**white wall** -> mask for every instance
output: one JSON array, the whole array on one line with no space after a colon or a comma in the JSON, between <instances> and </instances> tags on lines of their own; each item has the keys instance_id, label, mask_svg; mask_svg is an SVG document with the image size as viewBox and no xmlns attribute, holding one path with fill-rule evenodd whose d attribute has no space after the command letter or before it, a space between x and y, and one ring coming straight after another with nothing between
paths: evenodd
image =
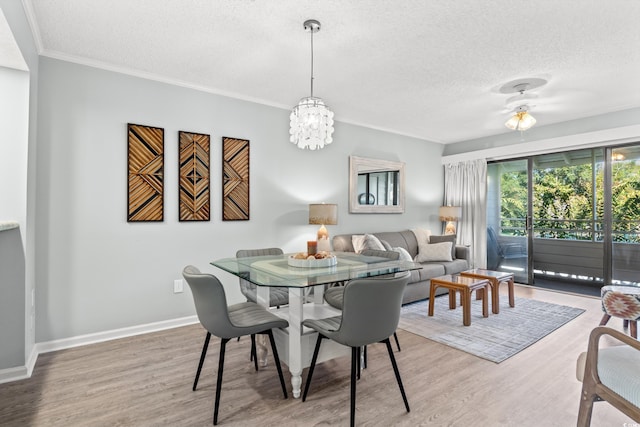
<instances>
[{"instance_id":1,"label":"white wall","mask_svg":"<svg viewBox=\"0 0 640 427\"><path fill-rule=\"evenodd\" d=\"M318 152L301 151L288 141L288 111L42 57L39 66L37 217L37 343L195 314L190 293L173 294L172 287L185 265L192 264L218 275L224 282L231 302L242 300L236 279L209 265L212 259L233 256L238 249L276 245L293 252L305 249L305 241L314 236L317 227L308 225L308 202L338 203L340 224L328 227L330 233L398 230L419 226L438 229L437 210L442 200L441 145L337 122L333 144ZM165 128L165 218L163 223L127 223L127 122ZM406 213L387 215L348 215L348 155L406 161ZM178 130L211 134L211 222L185 223L178 222L177 155ZM225 136L250 139L250 221L221 221L221 138Z\"/></svg>"}]
</instances>

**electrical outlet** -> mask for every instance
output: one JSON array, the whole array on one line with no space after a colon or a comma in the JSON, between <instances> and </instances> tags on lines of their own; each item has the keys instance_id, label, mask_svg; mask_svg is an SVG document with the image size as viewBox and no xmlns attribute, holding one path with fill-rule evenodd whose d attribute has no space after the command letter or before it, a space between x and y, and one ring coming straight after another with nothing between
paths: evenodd
<instances>
[{"instance_id":1,"label":"electrical outlet","mask_svg":"<svg viewBox=\"0 0 640 427\"><path fill-rule=\"evenodd\" d=\"M174 287L173 292L176 293L182 293L183 291L183 280L181 279L177 279L175 280L174 281Z\"/></svg>"}]
</instances>

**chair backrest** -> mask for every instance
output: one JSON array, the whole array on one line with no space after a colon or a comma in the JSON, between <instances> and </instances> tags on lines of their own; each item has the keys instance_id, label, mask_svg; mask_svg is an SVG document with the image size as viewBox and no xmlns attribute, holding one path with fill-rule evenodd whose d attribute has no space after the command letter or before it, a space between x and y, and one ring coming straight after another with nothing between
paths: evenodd
<instances>
[{"instance_id":1,"label":"chair backrest","mask_svg":"<svg viewBox=\"0 0 640 427\"><path fill-rule=\"evenodd\" d=\"M330 337L334 340L344 345L354 347L366 345L380 341L390 337L397 329L404 290L409 280L409 271L394 277L352 279L345 286L341 325L335 336Z\"/></svg>"},{"instance_id":2,"label":"chair backrest","mask_svg":"<svg viewBox=\"0 0 640 427\"><path fill-rule=\"evenodd\" d=\"M241 249L236 252L236 258L241 258L257 256L276 255L283 255L283 249L274 247L272 248L248 249ZM247 280L241 278L239 279L241 291L249 301L253 302L257 301L256 289L256 285ZM246 275L250 274L247 270Z\"/></svg>"},{"instance_id":3,"label":"chair backrest","mask_svg":"<svg viewBox=\"0 0 640 427\"><path fill-rule=\"evenodd\" d=\"M283 251L281 248L273 247L271 248L249 249L241 249L236 252L236 258L240 258L257 256L276 255L282 255Z\"/></svg>"},{"instance_id":4,"label":"chair backrest","mask_svg":"<svg viewBox=\"0 0 640 427\"><path fill-rule=\"evenodd\" d=\"M487 227L487 268L491 270L497 269L502 259L501 249L499 245L496 233L493 227Z\"/></svg>"},{"instance_id":5,"label":"chair backrest","mask_svg":"<svg viewBox=\"0 0 640 427\"><path fill-rule=\"evenodd\" d=\"M192 293L197 314L200 322L205 329L216 336L226 338L234 328L229 319L226 296L222 283L214 275L201 273L196 267L190 265L183 268L183 276L190 288Z\"/></svg>"}]
</instances>

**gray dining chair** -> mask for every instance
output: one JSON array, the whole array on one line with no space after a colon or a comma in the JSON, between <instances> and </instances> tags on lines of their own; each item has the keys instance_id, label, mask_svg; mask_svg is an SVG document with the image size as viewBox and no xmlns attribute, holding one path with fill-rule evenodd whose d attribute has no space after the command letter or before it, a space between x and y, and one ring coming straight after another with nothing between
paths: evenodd
<instances>
[{"instance_id":1,"label":"gray dining chair","mask_svg":"<svg viewBox=\"0 0 640 427\"><path fill-rule=\"evenodd\" d=\"M277 307L288 304L289 302L288 288L284 287L269 287L269 307ZM271 255L283 255L283 250L279 248L262 248L260 249L241 249L236 252L236 258L240 258ZM248 280L240 278L240 288L247 301L257 303L257 286Z\"/></svg>"},{"instance_id":2,"label":"gray dining chair","mask_svg":"<svg viewBox=\"0 0 640 427\"><path fill-rule=\"evenodd\" d=\"M191 289L197 314L200 322L207 332L193 386L195 392L211 336L212 335L221 338L213 421L213 425L217 424L223 374L225 351L227 342L234 338L249 335L255 345L255 334L266 334L269 338L284 396L288 397L280 362L272 331L273 328L288 328L288 321L271 313L265 308L253 302L246 302L227 306L226 295L222 283L214 275L201 273L196 267L189 265L184 268L183 275Z\"/></svg>"},{"instance_id":3,"label":"gray dining chair","mask_svg":"<svg viewBox=\"0 0 640 427\"><path fill-rule=\"evenodd\" d=\"M360 349L365 346L379 342L385 343L395 375L407 412L410 412L409 404L405 393L400 374L389 339L398 326L403 293L411 275L407 272L396 277L366 278L350 280L344 287L344 301L341 316L322 319L305 319L302 324L318 332L318 337L307 377L302 400L306 400L322 340L329 339L346 346L351 347L351 374L350 425L353 426L355 422L356 384L356 370L359 365Z\"/></svg>"},{"instance_id":4,"label":"gray dining chair","mask_svg":"<svg viewBox=\"0 0 640 427\"><path fill-rule=\"evenodd\" d=\"M329 305L342 311L344 291L344 286L333 286L324 291L324 299L327 303ZM392 260L398 260L400 253L393 251L386 251L366 249L361 252L361 255L383 257ZM396 332L393 333L394 338L398 351L401 351L399 340ZM366 366L366 357L365 359L365 368Z\"/></svg>"}]
</instances>

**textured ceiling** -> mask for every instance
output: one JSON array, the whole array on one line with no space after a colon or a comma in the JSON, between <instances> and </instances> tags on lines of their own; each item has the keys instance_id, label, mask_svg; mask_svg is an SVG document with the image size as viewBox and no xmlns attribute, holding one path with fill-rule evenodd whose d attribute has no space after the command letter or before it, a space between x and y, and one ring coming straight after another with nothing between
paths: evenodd
<instances>
[{"instance_id":1,"label":"textured ceiling","mask_svg":"<svg viewBox=\"0 0 640 427\"><path fill-rule=\"evenodd\" d=\"M34 25L34 31L41 54L187 85L217 93L289 109L310 92L310 37L301 26L309 17L320 21L323 29L314 36L315 77L314 92L332 108L338 121L348 122L442 143L448 143L509 132L504 125L510 111L505 102L512 94L501 93L498 88L510 81L531 77L547 79L548 83L532 92L531 111L540 126L640 106L640 0L551 0L525 1L501 0L394 0L182 0L23 0Z\"/></svg>"}]
</instances>

